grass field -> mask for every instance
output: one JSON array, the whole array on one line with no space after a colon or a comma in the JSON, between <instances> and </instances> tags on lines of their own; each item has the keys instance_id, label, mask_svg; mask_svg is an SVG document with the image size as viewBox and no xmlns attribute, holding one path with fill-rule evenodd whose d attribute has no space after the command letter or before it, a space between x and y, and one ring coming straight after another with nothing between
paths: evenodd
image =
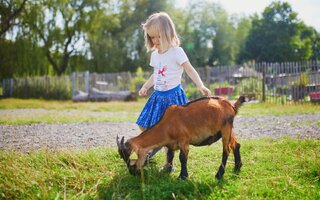
<instances>
[{"instance_id":1,"label":"grass field","mask_svg":"<svg viewBox=\"0 0 320 200\"><path fill-rule=\"evenodd\" d=\"M310 139L301 140L289 138L281 138L279 139L268 139L244 140L240 141L243 164L241 171L238 175L233 172L233 156L229 157L223 180L219 181L214 178L220 163L222 152L220 141L208 147L191 147L188 160L189 178L184 181L177 180L180 166L177 152L174 161L176 169L172 175L163 174L158 171L164 161L163 151L156 155L152 163L145 168L143 177L131 176L127 170L125 164L119 157L116 148L96 148L77 150L47 150L24 152L0 150L0 199L149 199L300 199L320 199L320 140ZM139 112L146 101L130 103L111 102L107 103L78 103L54 101L3 99L0 102L0 110L31 108L43 108L47 111L72 111L109 112L120 113L126 111L134 113ZM267 114L277 115L320 112L319 105L309 104L301 104L284 106L268 104L246 104L241 108L240 115L251 116L257 116ZM14 119L6 122L6 117L1 116L1 124L10 124ZM68 119L63 119L59 122L69 122ZM92 120L99 121L99 117Z\"/></svg>"},{"instance_id":2,"label":"grass field","mask_svg":"<svg viewBox=\"0 0 320 200\"><path fill-rule=\"evenodd\" d=\"M0 99L0 113L3 112L5 113L0 115L0 124L15 125L22 124L41 123L39 122L50 123L61 123L84 122L135 122L147 99L142 99L136 102L130 102L126 103L120 102L87 102L75 103L71 101L54 101L36 100L6 99ZM282 105L263 103L265 104L257 104L245 103L241 108L239 115L247 116L270 115L286 115L306 113L313 113L320 112L320 104L304 104ZM10 112L4 112L14 109L17 114L13 114ZM32 109L32 112L28 110L23 109Z\"/></svg>"},{"instance_id":3,"label":"grass field","mask_svg":"<svg viewBox=\"0 0 320 200\"><path fill-rule=\"evenodd\" d=\"M237 176L233 171L233 156L229 157L225 175L223 181L217 181L214 177L221 159L221 144L217 143L209 147L191 147L188 163L189 173L189 179L182 181L177 179L179 172L179 160L177 154L175 160L176 170L172 175L161 174L158 170L164 161L164 154L160 152L154 159L154 163L146 167L143 178L131 176L126 169L125 163L120 159L115 149L102 148L81 150L59 151L40 151L27 153L0 151L0 198L7 199L266 199L320 199L320 148L319 141L311 140L297 140L286 138L277 139L270 139L250 140L242 141L242 150L243 166L241 171Z\"/></svg>"}]
</instances>

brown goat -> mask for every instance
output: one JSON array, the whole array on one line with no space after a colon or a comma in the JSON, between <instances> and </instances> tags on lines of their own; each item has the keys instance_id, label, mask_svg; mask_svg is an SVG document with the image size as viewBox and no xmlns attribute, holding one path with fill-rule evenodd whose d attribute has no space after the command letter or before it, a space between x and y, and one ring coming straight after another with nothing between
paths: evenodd
<instances>
[{"instance_id":1,"label":"brown goat","mask_svg":"<svg viewBox=\"0 0 320 200\"><path fill-rule=\"evenodd\" d=\"M233 121L239 107L246 99L242 96L232 105L227 99L220 97L204 97L190 102L183 106L174 105L169 107L157 124L146 130L139 135L124 142L124 136L121 140L117 137L118 150L120 155L126 163L131 174L140 174L145 162L148 152L153 149L164 146L168 148L167 155L167 161L163 168L168 170L168 172L172 172L172 163L174 155L174 151L180 149L180 153L179 157L181 164L180 179L184 179L188 177L187 164L189 145L200 146L209 145L222 138L223 147L222 162L216 175L216 179L221 179L225 171L226 162L231 148L234 154L235 160L235 171L238 172L242 166L240 152L240 145L236 140L233 128ZM137 154L138 160L129 159L133 152Z\"/></svg>"}]
</instances>

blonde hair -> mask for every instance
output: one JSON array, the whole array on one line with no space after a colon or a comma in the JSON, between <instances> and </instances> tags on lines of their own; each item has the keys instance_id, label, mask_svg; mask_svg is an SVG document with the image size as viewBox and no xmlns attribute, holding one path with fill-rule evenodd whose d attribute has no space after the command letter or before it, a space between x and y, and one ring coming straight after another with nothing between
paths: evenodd
<instances>
[{"instance_id":1,"label":"blonde hair","mask_svg":"<svg viewBox=\"0 0 320 200\"><path fill-rule=\"evenodd\" d=\"M176 32L174 23L168 14L164 12L158 12L160 13L155 13L149 16L145 23L142 24L142 25L144 32L145 45L147 49L148 52L154 49L154 45L150 37L147 32L148 31L153 31L159 33L160 39L159 39L161 50L164 51L168 50L171 47L178 47L180 44L180 40Z\"/></svg>"}]
</instances>

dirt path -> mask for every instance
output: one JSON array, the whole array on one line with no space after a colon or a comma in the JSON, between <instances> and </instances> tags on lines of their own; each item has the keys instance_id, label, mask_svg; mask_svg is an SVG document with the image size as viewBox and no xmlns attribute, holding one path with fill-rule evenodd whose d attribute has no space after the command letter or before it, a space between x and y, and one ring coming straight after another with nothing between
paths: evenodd
<instances>
[{"instance_id":1,"label":"dirt path","mask_svg":"<svg viewBox=\"0 0 320 200\"><path fill-rule=\"evenodd\" d=\"M0 149L12 149L26 151L41 149L83 148L87 148L103 146L112 147L116 147L116 135L123 136L129 138L138 135L140 132L137 126L133 123L81 123L59 124L43 124L45 123L26 125L17 125L13 126L5 125L0 126ZM270 137L274 138L284 136L303 138L311 138L320 139L320 113L315 114L305 114L285 116L258 116L253 117L237 116L235 119L234 126L239 140L251 138L263 138Z\"/></svg>"}]
</instances>

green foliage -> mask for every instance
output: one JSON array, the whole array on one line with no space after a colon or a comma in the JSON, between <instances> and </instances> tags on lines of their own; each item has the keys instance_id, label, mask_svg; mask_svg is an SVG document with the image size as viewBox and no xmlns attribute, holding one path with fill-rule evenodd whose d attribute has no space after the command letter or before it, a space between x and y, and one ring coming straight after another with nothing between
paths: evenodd
<instances>
[{"instance_id":1,"label":"green foliage","mask_svg":"<svg viewBox=\"0 0 320 200\"><path fill-rule=\"evenodd\" d=\"M19 98L29 98L52 99L60 99L62 100L71 99L71 81L69 76L65 75L63 76L47 77L34 77L18 78L14 79L12 97Z\"/></svg>"},{"instance_id":2,"label":"green foliage","mask_svg":"<svg viewBox=\"0 0 320 200\"><path fill-rule=\"evenodd\" d=\"M50 74L50 71L45 67L47 64L44 53L41 48L33 44L33 42L27 39L19 38L15 42L7 40L0 40L0 79L16 77L20 77L29 75L32 76L42 74Z\"/></svg>"},{"instance_id":3,"label":"green foliage","mask_svg":"<svg viewBox=\"0 0 320 200\"><path fill-rule=\"evenodd\" d=\"M262 14L262 19L255 15L252 19L252 28L247 39L245 50L242 53L247 60L253 59L259 62L265 61L270 62L302 61L310 59L312 55L312 45L310 41L311 37L306 37L306 32L310 32L310 28L298 21L298 17L296 12L294 12L289 4L285 2L272 2L264 11Z\"/></svg>"},{"instance_id":4,"label":"green foliage","mask_svg":"<svg viewBox=\"0 0 320 200\"><path fill-rule=\"evenodd\" d=\"M254 97L255 99L259 99L259 96L256 95L262 94L262 80L257 78L246 78L242 80L241 80L239 84L235 87L235 93L238 93L242 95L248 95Z\"/></svg>"},{"instance_id":5,"label":"green foliage","mask_svg":"<svg viewBox=\"0 0 320 200\"><path fill-rule=\"evenodd\" d=\"M197 87L193 84L188 84L186 88L185 87L185 92L187 97L190 101L193 100L197 99L198 98L203 97L203 96Z\"/></svg>"},{"instance_id":6,"label":"green foliage","mask_svg":"<svg viewBox=\"0 0 320 200\"><path fill-rule=\"evenodd\" d=\"M303 73L301 73L299 77L299 78L295 84L296 85L302 86L306 86L309 82L309 71Z\"/></svg>"},{"instance_id":7,"label":"green foliage","mask_svg":"<svg viewBox=\"0 0 320 200\"><path fill-rule=\"evenodd\" d=\"M146 81L145 77L144 79L144 74L145 74L142 68L140 67L138 67L136 71L136 75L132 80L130 88L131 91L134 92L138 91Z\"/></svg>"},{"instance_id":8,"label":"green foliage","mask_svg":"<svg viewBox=\"0 0 320 200\"><path fill-rule=\"evenodd\" d=\"M36 197L40 199L57 199L61 198L72 199L198 199L301 199L306 197L313 199L320 199L320 161L319 154L320 148L318 141L310 139L302 140L286 138L273 139L247 140L241 141L241 150L243 162L243 166L239 175L233 172L234 161L233 156L229 156L224 179L220 181L215 180L214 175L221 161L221 143L219 142L208 147L190 147L188 163L189 179L182 181L177 179L180 167L178 156L173 160L177 170L171 175L163 174L158 171L165 159L164 154L160 153L154 157L154 162L145 167L142 178L130 175L123 160L119 156L117 150L113 148L103 148L76 150L46 150L23 153L15 151L0 151L0 196L5 199L31 199Z\"/></svg>"},{"instance_id":9,"label":"green foliage","mask_svg":"<svg viewBox=\"0 0 320 200\"><path fill-rule=\"evenodd\" d=\"M134 72L140 65L145 71L148 67L150 54L145 51L143 32L140 26L152 12L165 11L171 15L176 25L177 31L181 39L181 45L186 52L192 64L196 67L203 67L209 65L229 65L254 59L258 61L292 61L314 59L319 55L319 35L315 29L307 26L298 19L297 13L293 12L289 4L285 3L274 2L264 9L261 19L257 15L250 18L233 15L231 17L219 4L206 1L193 1L185 8L174 7L174 1L167 0L159 1L151 0L130 1L126 0L112 1L97 0L87 1L83 0L73 1L58 0L42 1L26 1L22 11L11 20L10 28L6 33L6 37L0 37L0 78L8 78L26 76L35 76L61 74L68 74L73 71L108 72L120 72L129 71ZM5 1L1 6L3 16L8 16L21 5L21 0ZM0 27L5 27L5 17L1 21Z\"/></svg>"}]
</instances>

